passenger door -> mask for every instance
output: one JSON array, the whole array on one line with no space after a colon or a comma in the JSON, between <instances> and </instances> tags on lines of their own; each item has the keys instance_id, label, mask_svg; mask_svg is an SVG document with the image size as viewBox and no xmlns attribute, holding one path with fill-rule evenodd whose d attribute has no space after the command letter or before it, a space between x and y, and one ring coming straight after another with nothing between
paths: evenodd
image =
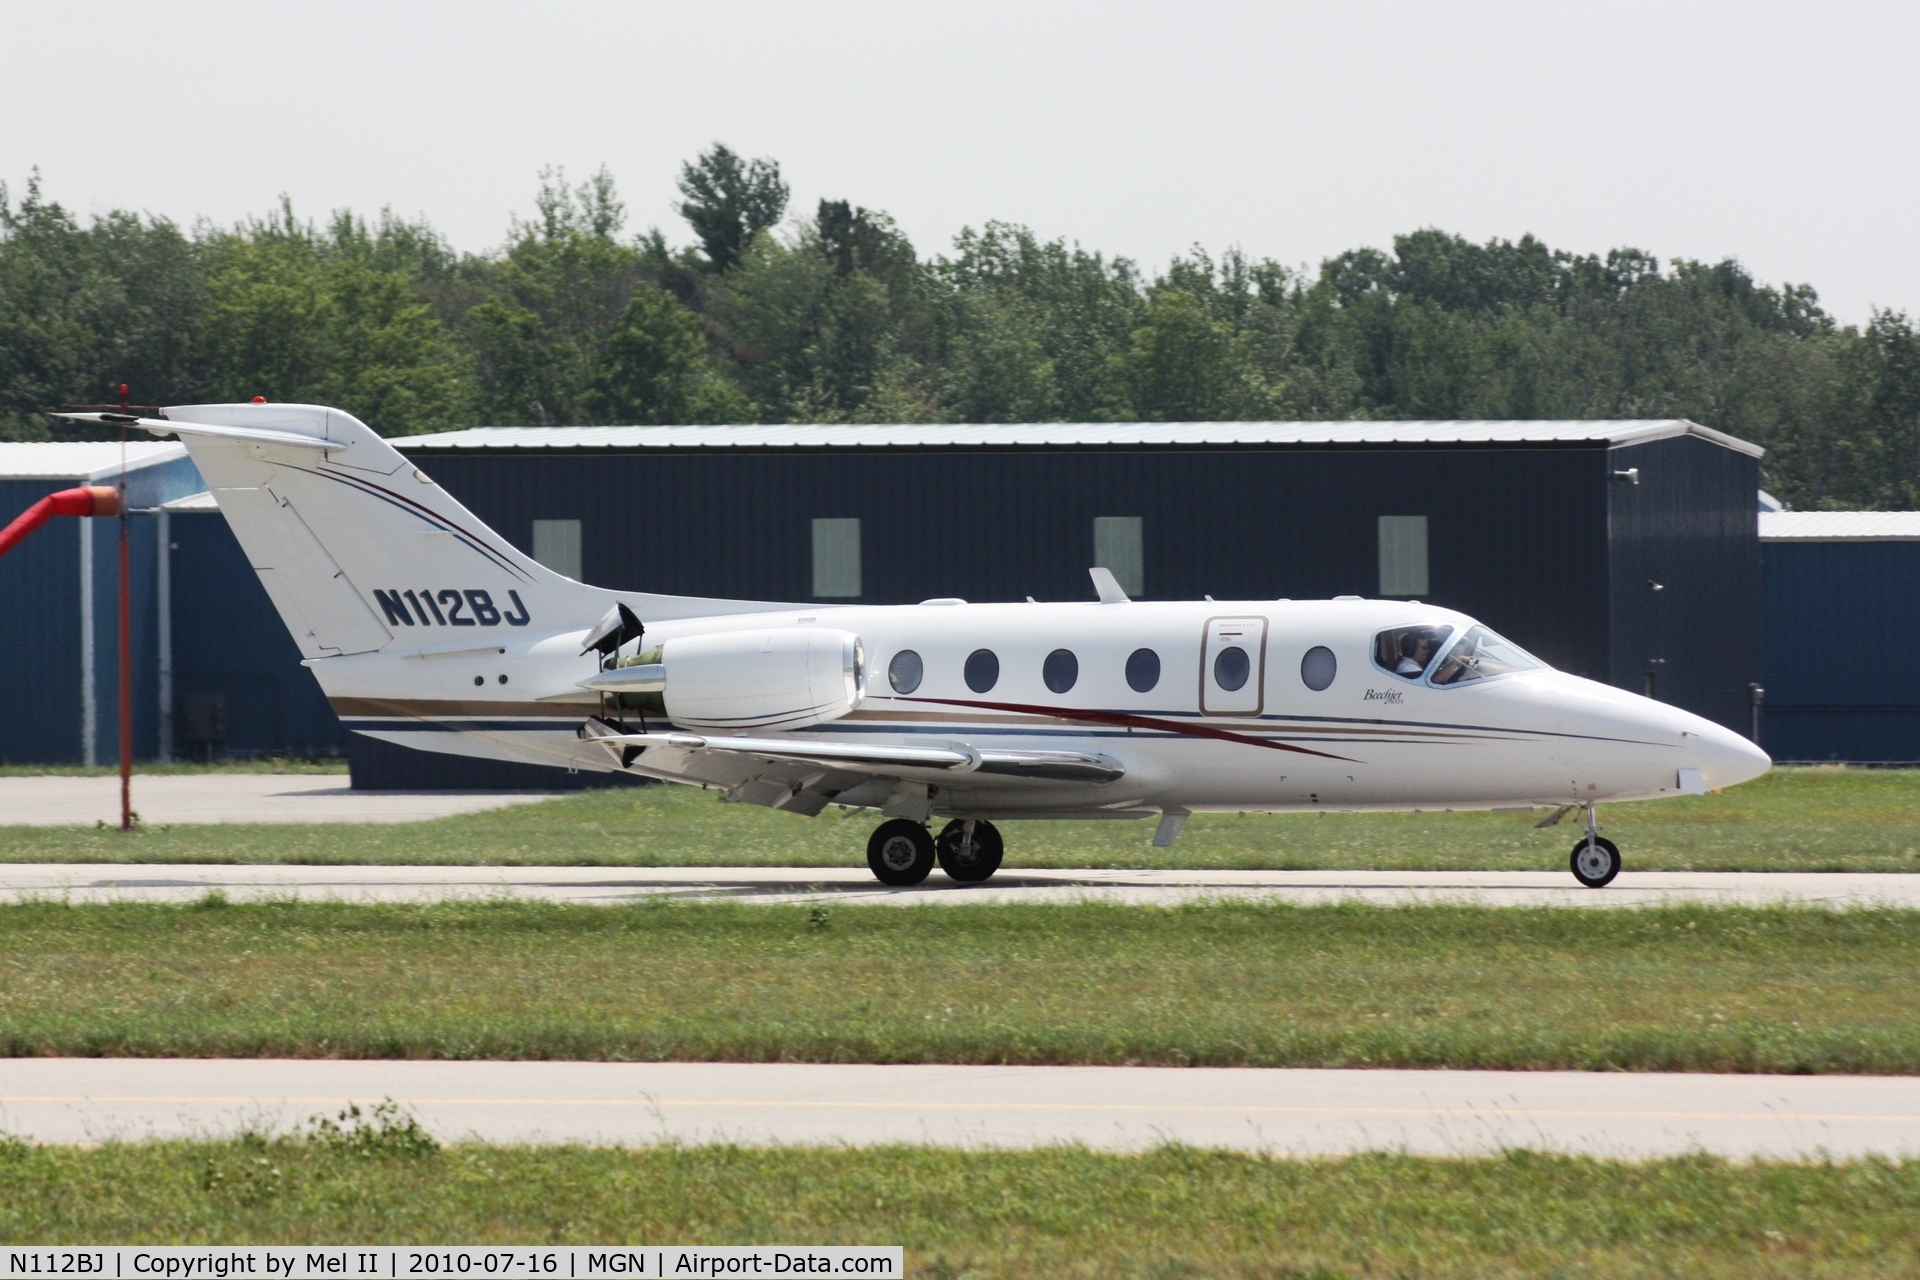
<instances>
[{"instance_id":1,"label":"passenger door","mask_svg":"<svg viewBox=\"0 0 1920 1280\"><path fill-rule=\"evenodd\" d=\"M1262 711L1264 695L1264 667L1267 621L1264 617L1218 617L1207 620L1200 676L1200 710L1206 715L1253 715Z\"/></svg>"}]
</instances>

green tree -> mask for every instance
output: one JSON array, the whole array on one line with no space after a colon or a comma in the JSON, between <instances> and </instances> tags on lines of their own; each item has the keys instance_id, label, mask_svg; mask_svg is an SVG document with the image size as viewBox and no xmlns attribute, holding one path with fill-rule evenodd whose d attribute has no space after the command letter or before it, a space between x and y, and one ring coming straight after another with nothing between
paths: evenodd
<instances>
[{"instance_id":1,"label":"green tree","mask_svg":"<svg viewBox=\"0 0 1920 1280\"><path fill-rule=\"evenodd\" d=\"M1245 371L1235 357L1235 335L1229 325L1210 316L1200 299L1182 289L1161 289L1148 306L1141 326L1134 330L1129 350L1113 358L1113 371L1119 383L1119 395L1111 410L1116 416L1156 421L1206 421L1235 415L1227 408L1236 402Z\"/></svg>"},{"instance_id":2,"label":"green tree","mask_svg":"<svg viewBox=\"0 0 1920 1280\"><path fill-rule=\"evenodd\" d=\"M754 241L735 269L713 287L712 310L746 390L762 405L785 420L818 421L876 420L880 402L917 419L943 416L933 384L923 367L929 328L928 281L909 244L885 214L822 201L820 217L782 238L763 236Z\"/></svg>"},{"instance_id":3,"label":"green tree","mask_svg":"<svg viewBox=\"0 0 1920 1280\"><path fill-rule=\"evenodd\" d=\"M600 374L600 350L644 276L641 248L617 240L626 213L605 170L579 185L569 185L563 171L543 171L533 221L513 220L505 254L477 272L482 298L465 313L459 326L476 362L479 383L478 414L487 421L539 425L569 425L596 422L594 385Z\"/></svg>"},{"instance_id":4,"label":"green tree","mask_svg":"<svg viewBox=\"0 0 1920 1280\"><path fill-rule=\"evenodd\" d=\"M664 424L751 421L755 415L752 403L711 369L699 320L661 288L643 282L635 287L625 310L600 346L588 399L599 421L630 424Z\"/></svg>"},{"instance_id":5,"label":"green tree","mask_svg":"<svg viewBox=\"0 0 1920 1280\"><path fill-rule=\"evenodd\" d=\"M206 240L208 310L195 348L209 396L240 401L259 394L275 400L331 404L355 414L386 435L402 435L457 426L463 397L466 365L429 304L415 296L402 272L378 267L374 239L351 217L337 218L326 235L297 219L285 203L277 213Z\"/></svg>"},{"instance_id":6,"label":"green tree","mask_svg":"<svg viewBox=\"0 0 1920 1280\"><path fill-rule=\"evenodd\" d=\"M1832 468L1808 493L1796 495L1804 506L1920 510L1920 335L1904 313L1877 312L1858 340L1845 344L1839 354L1833 407L1826 426L1822 460Z\"/></svg>"},{"instance_id":7,"label":"green tree","mask_svg":"<svg viewBox=\"0 0 1920 1280\"><path fill-rule=\"evenodd\" d=\"M1041 241L1027 228L996 222L977 230L965 229L955 238L953 255L935 261L931 274L943 287L944 335L938 347L954 400L981 411L967 416L989 421L1046 418L1079 422L1098 419L1111 409L1110 358L1126 349L1146 304L1137 271L1127 259L1108 259L1062 240ZM996 363L996 354L1014 355L1011 363ZM1004 406L1009 418L993 416L995 406ZM1050 384L1042 395L1041 378Z\"/></svg>"},{"instance_id":8,"label":"green tree","mask_svg":"<svg viewBox=\"0 0 1920 1280\"><path fill-rule=\"evenodd\" d=\"M201 388L189 351L209 303L195 245L170 222L116 210L83 227L60 205L43 199L36 174L17 206L0 183L0 439L47 439L52 425L45 412L65 404L103 401L124 381L138 402L178 402L198 398Z\"/></svg>"},{"instance_id":9,"label":"green tree","mask_svg":"<svg viewBox=\"0 0 1920 1280\"><path fill-rule=\"evenodd\" d=\"M726 272L735 266L749 243L760 233L777 225L784 213L790 192L781 179L777 162L763 158L747 162L725 145L717 142L695 160L683 165L678 186L684 198L677 208L700 240L712 272Z\"/></svg>"}]
</instances>

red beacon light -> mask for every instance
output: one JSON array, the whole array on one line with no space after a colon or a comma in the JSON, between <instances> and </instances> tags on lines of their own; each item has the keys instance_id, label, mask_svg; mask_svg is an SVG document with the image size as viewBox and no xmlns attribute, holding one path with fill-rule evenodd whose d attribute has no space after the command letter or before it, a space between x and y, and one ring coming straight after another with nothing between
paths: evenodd
<instances>
[{"instance_id":1,"label":"red beacon light","mask_svg":"<svg viewBox=\"0 0 1920 1280\"><path fill-rule=\"evenodd\" d=\"M266 397L259 395L255 395L251 400L251 404L263 404L267 403Z\"/></svg>"}]
</instances>

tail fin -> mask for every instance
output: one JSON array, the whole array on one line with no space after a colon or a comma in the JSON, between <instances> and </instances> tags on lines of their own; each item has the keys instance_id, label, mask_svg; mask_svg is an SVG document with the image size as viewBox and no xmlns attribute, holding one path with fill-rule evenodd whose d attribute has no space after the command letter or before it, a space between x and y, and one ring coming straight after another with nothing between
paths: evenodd
<instances>
[{"instance_id":1,"label":"tail fin","mask_svg":"<svg viewBox=\"0 0 1920 1280\"><path fill-rule=\"evenodd\" d=\"M537 620L544 632L588 625L610 606L610 595L563 577L530 559L488 528L364 424L337 409L291 404L173 406L166 410L280 614L308 659L384 649L397 635L459 638L458 627L524 627ZM268 432L327 442L326 449L275 443ZM252 437L196 433L194 424L257 431Z\"/></svg>"},{"instance_id":2,"label":"tail fin","mask_svg":"<svg viewBox=\"0 0 1920 1280\"><path fill-rule=\"evenodd\" d=\"M176 428L274 603L307 659L382 650L396 641L435 644L527 627L548 634L588 628L621 599L646 619L741 611L761 604L616 593L575 582L532 560L489 528L368 427L340 410L318 406L262 403L168 407L167 427ZM500 628L487 634L461 628Z\"/></svg>"}]
</instances>

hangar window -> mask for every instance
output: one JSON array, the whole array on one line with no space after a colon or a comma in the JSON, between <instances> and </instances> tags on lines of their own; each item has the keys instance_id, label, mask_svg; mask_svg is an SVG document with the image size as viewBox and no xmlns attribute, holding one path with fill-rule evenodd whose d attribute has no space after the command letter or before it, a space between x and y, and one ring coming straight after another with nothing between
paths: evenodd
<instances>
[{"instance_id":1,"label":"hangar window","mask_svg":"<svg viewBox=\"0 0 1920 1280\"><path fill-rule=\"evenodd\" d=\"M1439 686L1457 685L1518 671L1537 669L1544 665L1515 645L1482 626L1474 626L1450 649L1441 656L1432 673L1431 682Z\"/></svg>"},{"instance_id":2,"label":"hangar window","mask_svg":"<svg viewBox=\"0 0 1920 1280\"><path fill-rule=\"evenodd\" d=\"M582 579L582 522L578 519L537 519L532 521L532 558L545 567L574 580Z\"/></svg>"},{"instance_id":3,"label":"hangar window","mask_svg":"<svg viewBox=\"0 0 1920 1280\"><path fill-rule=\"evenodd\" d=\"M1415 626L1384 631L1375 636L1374 661L1382 669L1410 680L1420 680L1454 631L1451 626Z\"/></svg>"},{"instance_id":4,"label":"hangar window","mask_svg":"<svg viewBox=\"0 0 1920 1280\"><path fill-rule=\"evenodd\" d=\"M856 598L862 595L861 531L859 518L816 518L811 521L813 585L812 595L817 598Z\"/></svg>"},{"instance_id":5,"label":"hangar window","mask_svg":"<svg viewBox=\"0 0 1920 1280\"><path fill-rule=\"evenodd\" d=\"M1221 689L1230 692L1239 690L1246 684L1251 673L1251 660L1246 650L1238 646L1228 646L1220 650L1216 657L1213 670L1215 681Z\"/></svg>"},{"instance_id":6,"label":"hangar window","mask_svg":"<svg viewBox=\"0 0 1920 1280\"><path fill-rule=\"evenodd\" d=\"M895 654L888 667L889 683L897 694L911 694L918 688L923 678L924 668L921 656L914 650L902 650Z\"/></svg>"},{"instance_id":7,"label":"hangar window","mask_svg":"<svg viewBox=\"0 0 1920 1280\"><path fill-rule=\"evenodd\" d=\"M1304 684L1312 691L1323 691L1331 685L1337 672L1337 660L1332 650L1324 646L1317 646L1307 651L1301 662L1301 677Z\"/></svg>"},{"instance_id":8,"label":"hangar window","mask_svg":"<svg viewBox=\"0 0 1920 1280\"><path fill-rule=\"evenodd\" d=\"M1077 682L1078 664L1076 655L1067 649L1056 649L1048 655L1043 664L1043 679L1048 689L1055 694L1067 694Z\"/></svg>"},{"instance_id":9,"label":"hangar window","mask_svg":"<svg viewBox=\"0 0 1920 1280\"><path fill-rule=\"evenodd\" d=\"M999 671L999 660L991 650L979 649L970 654L964 665L964 678L967 685L973 692L983 694L991 690L997 682Z\"/></svg>"},{"instance_id":10,"label":"hangar window","mask_svg":"<svg viewBox=\"0 0 1920 1280\"><path fill-rule=\"evenodd\" d=\"M1128 685L1136 692L1147 693L1156 687L1161 673L1161 663L1156 651L1146 648L1134 650L1126 662L1126 677Z\"/></svg>"},{"instance_id":11,"label":"hangar window","mask_svg":"<svg viewBox=\"0 0 1920 1280\"><path fill-rule=\"evenodd\" d=\"M1425 597L1429 592L1428 517L1424 515L1398 516L1382 516L1377 521L1379 575L1379 594L1384 597Z\"/></svg>"},{"instance_id":12,"label":"hangar window","mask_svg":"<svg viewBox=\"0 0 1920 1280\"><path fill-rule=\"evenodd\" d=\"M1122 591L1137 598L1144 594L1144 555L1143 518L1138 516L1101 516L1093 519L1094 566L1109 569Z\"/></svg>"}]
</instances>

